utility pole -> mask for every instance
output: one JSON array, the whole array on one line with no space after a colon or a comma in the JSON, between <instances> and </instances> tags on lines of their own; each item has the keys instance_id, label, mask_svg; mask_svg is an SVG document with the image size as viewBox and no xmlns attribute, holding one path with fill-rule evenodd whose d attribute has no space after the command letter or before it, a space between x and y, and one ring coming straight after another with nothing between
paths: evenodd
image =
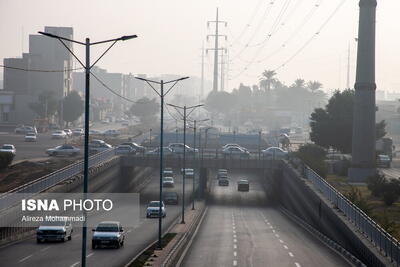
<instances>
[{"instance_id":1,"label":"utility pole","mask_svg":"<svg viewBox=\"0 0 400 267\"><path fill-rule=\"evenodd\" d=\"M218 60L219 50L227 50L224 48L220 48L219 45L219 38L224 36L226 41L228 36L219 34L219 24L221 23L225 24L226 27L228 22L224 21L220 21L219 18L218 8L217 7L216 16L216 20L214 21L210 21L206 22L208 27L210 23L215 23L215 34L211 35L207 35L207 41L210 36L215 38L214 39L215 43L214 48L210 48L205 51L208 52L208 50L214 50L214 62L213 83L213 92L217 92L218 90L218 71L219 65Z\"/></svg>"},{"instance_id":2,"label":"utility pole","mask_svg":"<svg viewBox=\"0 0 400 267\"><path fill-rule=\"evenodd\" d=\"M367 177L375 174L376 170L375 164L375 141L375 118L376 114L375 93L376 88L375 77L375 66L376 12L377 0L360 0L359 4L360 8L358 37L357 64L354 105L352 145L352 166L349 170L349 177L351 182L365 182Z\"/></svg>"},{"instance_id":3,"label":"utility pole","mask_svg":"<svg viewBox=\"0 0 400 267\"><path fill-rule=\"evenodd\" d=\"M204 66L205 62L204 64L205 53L204 44L203 44L202 48L202 52L201 69L201 77L200 94L200 102L203 98L204 96Z\"/></svg>"},{"instance_id":4,"label":"utility pole","mask_svg":"<svg viewBox=\"0 0 400 267\"><path fill-rule=\"evenodd\" d=\"M350 44L349 42L348 49L347 64L347 78L346 89L350 89Z\"/></svg>"},{"instance_id":5,"label":"utility pole","mask_svg":"<svg viewBox=\"0 0 400 267\"><path fill-rule=\"evenodd\" d=\"M221 83L220 87L221 85L220 90L223 91L224 91L225 87L224 89L225 85L224 87L225 70L224 66L225 64L225 59L223 53L221 56Z\"/></svg>"}]
</instances>

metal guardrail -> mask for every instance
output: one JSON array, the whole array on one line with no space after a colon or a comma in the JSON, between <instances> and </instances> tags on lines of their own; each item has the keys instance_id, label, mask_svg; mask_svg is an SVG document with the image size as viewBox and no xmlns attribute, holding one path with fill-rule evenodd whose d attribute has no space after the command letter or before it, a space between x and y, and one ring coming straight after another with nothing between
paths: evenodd
<instances>
[{"instance_id":1,"label":"metal guardrail","mask_svg":"<svg viewBox=\"0 0 400 267\"><path fill-rule=\"evenodd\" d=\"M21 202L22 199L30 195L34 195L44 191L65 180L76 175L77 175L83 171L83 159L82 161L77 162L47 175L25 184L10 191L2 194L0 194L0 211L11 207L16 204ZM97 165L111 158L115 155L115 149L110 149L94 155L89 158L89 168Z\"/></svg>"},{"instance_id":2,"label":"metal guardrail","mask_svg":"<svg viewBox=\"0 0 400 267\"><path fill-rule=\"evenodd\" d=\"M393 237L383 229L360 209L338 191L321 177L317 173L307 166L305 166L304 172L306 178L312 182L320 192L322 192L325 197L341 211L346 215L346 216L368 240L393 262L398 266L400 265L400 243Z\"/></svg>"}]
</instances>

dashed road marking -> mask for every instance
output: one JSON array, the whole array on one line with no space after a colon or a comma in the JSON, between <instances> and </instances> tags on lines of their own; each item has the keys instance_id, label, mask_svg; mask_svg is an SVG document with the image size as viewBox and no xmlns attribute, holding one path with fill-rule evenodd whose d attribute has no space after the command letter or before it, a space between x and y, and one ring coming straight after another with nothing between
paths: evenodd
<instances>
[{"instance_id":1,"label":"dashed road marking","mask_svg":"<svg viewBox=\"0 0 400 267\"><path fill-rule=\"evenodd\" d=\"M297 267L301 267L301 265L299 263L295 262L295 266Z\"/></svg>"},{"instance_id":2,"label":"dashed road marking","mask_svg":"<svg viewBox=\"0 0 400 267\"><path fill-rule=\"evenodd\" d=\"M70 266L70 267L74 267L80 264L80 261L79 261L75 263Z\"/></svg>"},{"instance_id":3,"label":"dashed road marking","mask_svg":"<svg viewBox=\"0 0 400 267\"><path fill-rule=\"evenodd\" d=\"M233 233L236 234L236 232L237 231L233 230Z\"/></svg>"},{"instance_id":4,"label":"dashed road marking","mask_svg":"<svg viewBox=\"0 0 400 267\"><path fill-rule=\"evenodd\" d=\"M238 256L237 255L237 252L235 250L233 253L234 257Z\"/></svg>"},{"instance_id":5,"label":"dashed road marking","mask_svg":"<svg viewBox=\"0 0 400 267\"><path fill-rule=\"evenodd\" d=\"M283 240L279 239L280 244L281 243L284 243Z\"/></svg>"},{"instance_id":6,"label":"dashed road marking","mask_svg":"<svg viewBox=\"0 0 400 267\"><path fill-rule=\"evenodd\" d=\"M42 252L43 252L50 248L50 246L49 246L47 247L46 247L40 250Z\"/></svg>"},{"instance_id":7,"label":"dashed road marking","mask_svg":"<svg viewBox=\"0 0 400 267\"><path fill-rule=\"evenodd\" d=\"M288 250L289 249L285 244L283 247Z\"/></svg>"},{"instance_id":8,"label":"dashed road marking","mask_svg":"<svg viewBox=\"0 0 400 267\"><path fill-rule=\"evenodd\" d=\"M237 243L237 239L234 239L233 242L236 243Z\"/></svg>"},{"instance_id":9,"label":"dashed road marking","mask_svg":"<svg viewBox=\"0 0 400 267\"><path fill-rule=\"evenodd\" d=\"M233 247L235 248L233 249L237 249L237 245L235 243Z\"/></svg>"},{"instance_id":10,"label":"dashed road marking","mask_svg":"<svg viewBox=\"0 0 400 267\"><path fill-rule=\"evenodd\" d=\"M294 257L293 253L289 252L288 253L290 257Z\"/></svg>"},{"instance_id":11,"label":"dashed road marking","mask_svg":"<svg viewBox=\"0 0 400 267\"><path fill-rule=\"evenodd\" d=\"M30 255L29 255L25 257L18 261L21 262L19 263L23 262L33 256L33 254L32 254Z\"/></svg>"},{"instance_id":12,"label":"dashed road marking","mask_svg":"<svg viewBox=\"0 0 400 267\"><path fill-rule=\"evenodd\" d=\"M275 233L275 230L272 230L273 233Z\"/></svg>"},{"instance_id":13,"label":"dashed road marking","mask_svg":"<svg viewBox=\"0 0 400 267\"><path fill-rule=\"evenodd\" d=\"M94 252L91 253L86 256L88 258L94 255Z\"/></svg>"},{"instance_id":14,"label":"dashed road marking","mask_svg":"<svg viewBox=\"0 0 400 267\"><path fill-rule=\"evenodd\" d=\"M277 234L274 235L278 238L279 238L279 235Z\"/></svg>"},{"instance_id":15,"label":"dashed road marking","mask_svg":"<svg viewBox=\"0 0 400 267\"><path fill-rule=\"evenodd\" d=\"M234 233L233 238L235 238L236 240L237 236L236 233L235 235Z\"/></svg>"},{"instance_id":16,"label":"dashed road marking","mask_svg":"<svg viewBox=\"0 0 400 267\"><path fill-rule=\"evenodd\" d=\"M237 261L235 259L233 262L233 266L237 266Z\"/></svg>"}]
</instances>

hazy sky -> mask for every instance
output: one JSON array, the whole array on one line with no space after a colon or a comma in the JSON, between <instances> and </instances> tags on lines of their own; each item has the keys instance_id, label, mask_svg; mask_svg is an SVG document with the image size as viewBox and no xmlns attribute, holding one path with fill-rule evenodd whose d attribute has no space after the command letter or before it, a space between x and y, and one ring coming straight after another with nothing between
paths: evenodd
<instances>
[{"instance_id":1,"label":"hazy sky","mask_svg":"<svg viewBox=\"0 0 400 267\"><path fill-rule=\"evenodd\" d=\"M231 61L229 88L235 87L241 82L248 84L258 83L259 74L265 69L276 69L294 55L320 28L343 0L162 0L113 0L0 0L0 33L3 37L0 43L0 59L7 57L20 57L22 51L28 51L28 35L43 30L44 26L74 26L74 38L83 41L85 37L89 37L94 41L117 37L127 34L137 34L139 39L119 43L106 55L99 65L111 72L161 74L200 75L202 42L207 47L213 47L212 38L206 43L206 34L214 34L212 24L208 30L206 21L215 19L216 6L220 8L220 18L228 22L228 27L221 26L221 33L228 34L228 43L221 39L222 45L228 48ZM346 86L347 50L349 43L351 48L351 84L354 84L354 74L356 46L354 39L357 35L358 19L358 0L345 0L343 5L329 22L302 52L277 71L280 79L289 84L296 78L322 81L326 90ZM400 0L378 0L377 29L377 83L379 89L400 91L399 59L400 55L400 24L396 13L400 10ZM207 56L206 79L211 79L213 57L211 51ZM82 48L75 46L75 51L83 58ZM96 48L92 53L101 53ZM267 41L268 33L273 33ZM316 3L320 3L319 7L315 8Z\"/></svg>"}]
</instances>

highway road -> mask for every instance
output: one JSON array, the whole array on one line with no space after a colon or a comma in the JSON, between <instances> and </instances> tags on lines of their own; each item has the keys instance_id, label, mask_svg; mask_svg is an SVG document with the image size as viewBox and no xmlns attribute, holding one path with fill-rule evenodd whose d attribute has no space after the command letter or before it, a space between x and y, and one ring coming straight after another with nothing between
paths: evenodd
<instances>
[{"instance_id":1,"label":"highway road","mask_svg":"<svg viewBox=\"0 0 400 267\"><path fill-rule=\"evenodd\" d=\"M325 246L318 240L290 220L277 209L268 205L265 194L257 181L257 175L235 173L230 175L231 182L229 187L219 187L214 183L211 198L211 204L195 238L184 259L182 265L186 267L217 266L247 266L251 267L280 266L292 266L296 267L307 266L333 266L351 266L347 261ZM238 192L236 188L236 182L241 176L250 179L250 192Z\"/></svg>"},{"instance_id":2,"label":"highway road","mask_svg":"<svg viewBox=\"0 0 400 267\"><path fill-rule=\"evenodd\" d=\"M139 223L135 227L125 228L126 234L125 242L123 247L119 249L91 249L91 231L88 231L87 262L87 266L102 266L106 267L119 266L124 266L132 257L136 255L145 247L152 242L156 240L158 228L158 219L145 219L145 212L146 205L150 200L158 200L158 177L155 173L140 192L140 200L141 210ZM30 267L35 266L39 267L43 266L62 267L72 267L80 265L81 245L81 228L75 228L72 240L64 243L60 242L37 244L35 237L30 238L5 247L0 248L0 265L4 267L25 266ZM90 182L90 192L104 192L117 193L136 192L130 182L131 179L120 175L118 168L113 168L96 180ZM163 228L165 229L169 226L180 216L181 206L172 205L167 207L167 215L164 221ZM182 179L179 175L176 179L176 185L174 189L168 189L181 192ZM192 186L191 179L188 179L186 188L187 204Z\"/></svg>"}]
</instances>

